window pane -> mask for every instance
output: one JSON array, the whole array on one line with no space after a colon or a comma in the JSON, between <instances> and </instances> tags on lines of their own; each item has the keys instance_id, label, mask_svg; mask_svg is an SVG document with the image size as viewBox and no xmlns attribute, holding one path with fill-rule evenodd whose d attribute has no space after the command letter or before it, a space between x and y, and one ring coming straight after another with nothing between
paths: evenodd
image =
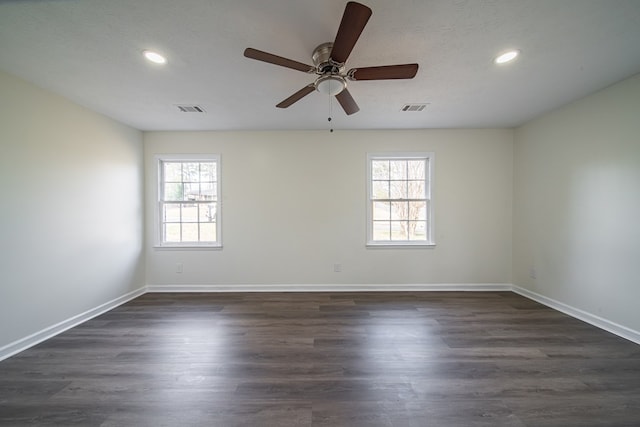
<instances>
[{"instance_id":1,"label":"window pane","mask_svg":"<svg viewBox=\"0 0 640 427\"><path fill-rule=\"evenodd\" d=\"M390 212L391 204L387 202L373 202L373 220L390 220Z\"/></svg>"},{"instance_id":2,"label":"window pane","mask_svg":"<svg viewBox=\"0 0 640 427\"><path fill-rule=\"evenodd\" d=\"M209 223L201 223L200 226L200 240L203 241L215 241L216 239L216 224L213 222Z\"/></svg>"},{"instance_id":3,"label":"window pane","mask_svg":"<svg viewBox=\"0 0 640 427\"><path fill-rule=\"evenodd\" d=\"M409 202L408 207L408 215L407 219L412 220L426 220L426 203L421 201L419 202Z\"/></svg>"},{"instance_id":4,"label":"window pane","mask_svg":"<svg viewBox=\"0 0 640 427\"><path fill-rule=\"evenodd\" d=\"M406 171L407 161L405 160L396 160L394 161L390 161L390 179L395 180L393 179L400 180L407 180L407 169Z\"/></svg>"},{"instance_id":5,"label":"window pane","mask_svg":"<svg viewBox=\"0 0 640 427\"><path fill-rule=\"evenodd\" d=\"M198 223L182 223L182 242L195 242L199 241L198 238Z\"/></svg>"},{"instance_id":6,"label":"window pane","mask_svg":"<svg viewBox=\"0 0 640 427\"><path fill-rule=\"evenodd\" d=\"M407 225L408 223L405 221L391 221L391 240L408 240Z\"/></svg>"},{"instance_id":7,"label":"window pane","mask_svg":"<svg viewBox=\"0 0 640 427\"><path fill-rule=\"evenodd\" d=\"M200 188L201 200L215 200L217 199L215 183L205 182L207 183L202 183L200 184Z\"/></svg>"},{"instance_id":8,"label":"window pane","mask_svg":"<svg viewBox=\"0 0 640 427\"><path fill-rule=\"evenodd\" d=\"M164 240L167 242L180 242L180 224L169 223L171 224L164 224Z\"/></svg>"},{"instance_id":9,"label":"window pane","mask_svg":"<svg viewBox=\"0 0 640 427\"><path fill-rule=\"evenodd\" d=\"M390 221L373 221L373 240L381 240L381 241L390 239Z\"/></svg>"},{"instance_id":10,"label":"window pane","mask_svg":"<svg viewBox=\"0 0 640 427\"><path fill-rule=\"evenodd\" d=\"M182 165L182 180L185 182L199 182L199 172L200 170L199 165L201 164L194 162L183 162Z\"/></svg>"},{"instance_id":11,"label":"window pane","mask_svg":"<svg viewBox=\"0 0 640 427\"><path fill-rule=\"evenodd\" d=\"M216 205L213 203L209 203L205 204L199 204L199 222L215 222L216 218Z\"/></svg>"},{"instance_id":12,"label":"window pane","mask_svg":"<svg viewBox=\"0 0 640 427\"><path fill-rule=\"evenodd\" d=\"M389 180L389 161L385 160L372 160L371 164L372 172L372 180Z\"/></svg>"},{"instance_id":13,"label":"window pane","mask_svg":"<svg viewBox=\"0 0 640 427\"><path fill-rule=\"evenodd\" d=\"M389 181L373 181L372 186L372 199L390 199L389 186Z\"/></svg>"},{"instance_id":14,"label":"window pane","mask_svg":"<svg viewBox=\"0 0 640 427\"><path fill-rule=\"evenodd\" d=\"M212 182L216 181L216 167L215 163L206 162L200 164L200 182Z\"/></svg>"},{"instance_id":15,"label":"window pane","mask_svg":"<svg viewBox=\"0 0 640 427\"><path fill-rule=\"evenodd\" d=\"M409 221L409 240L426 240L427 236L426 235L426 221Z\"/></svg>"},{"instance_id":16,"label":"window pane","mask_svg":"<svg viewBox=\"0 0 640 427\"><path fill-rule=\"evenodd\" d=\"M198 222L198 205L190 204L182 204L182 219L181 217L182 222Z\"/></svg>"},{"instance_id":17,"label":"window pane","mask_svg":"<svg viewBox=\"0 0 640 427\"><path fill-rule=\"evenodd\" d=\"M198 183L195 183L191 184L184 184L184 190L185 192L183 200L192 200L190 201L200 200L200 184Z\"/></svg>"},{"instance_id":18,"label":"window pane","mask_svg":"<svg viewBox=\"0 0 640 427\"><path fill-rule=\"evenodd\" d=\"M180 222L180 205L174 204L163 204L163 222Z\"/></svg>"},{"instance_id":19,"label":"window pane","mask_svg":"<svg viewBox=\"0 0 640 427\"><path fill-rule=\"evenodd\" d=\"M179 201L183 200L183 185L180 183L165 183L163 191L164 201Z\"/></svg>"},{"instance_id":20,"label":"window pane","mask_svg":"<svg viewBox=\"0 0 640 427\"><path fill-rule=\"evenodd\" d=\"M409 202L391 202L391 220L405 220L409 219Z\"/></svg>"},{"instance_id":21,"label":"window pane","mask_svg":"<svg viewBox=\"0 0 640 427\"><path fill-rule=\"evenodd\" d=\"M182 172L182 164L178 162L164 162L164 172L163 174L165 182L181 182Z\"/></svg>"},{"instance_id":22,"label":"window pane","mask_svg":"<svg viewBox=\"0 0 640 427\"><path fill-rule=\"evenodd\" d=\"M390 187L391 199L407 199L407 181L390 181Z\"/></svg>"},{"instance_id":23,"label":"window pane","mask_svg":"<svg viewBox=\"0 0 640 427\"><path fill-rule=\"evenodd\" d=\"M412 160L407 162L408 174L408 180L425 180L425 160Z\"/></svg>"},{"instance_id":24,"label":"window pane","mask_svg":"<svg viewBox=\"0 0 640 427\"><path fill-rule=\"evenodd\" d=\"M425 199L425 185L424 181L408 181L408 199Z\"/></svg>"}]
</instances>

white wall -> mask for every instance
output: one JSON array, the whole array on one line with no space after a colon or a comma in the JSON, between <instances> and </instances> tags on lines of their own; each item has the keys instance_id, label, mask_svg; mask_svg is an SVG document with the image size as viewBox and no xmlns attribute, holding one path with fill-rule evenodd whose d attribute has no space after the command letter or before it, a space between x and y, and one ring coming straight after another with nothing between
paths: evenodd
<instances>
[{"instance_id":1,"label":"white wall","mask_svg":"<svg viewBox=\"0 0 640 427\"><path fill-rule=\"evenodd\" d=\"M0 265L0 348L135 290L145 285L338 284L425 284L510 283L637 331L640 327L637 303L640 299L640 103L640 75L535 120L516 130L316 131L281 132L145 132L143 162L143 134L0 71L0 239L2 246ZM434 188L436 248L430 249L365 249L366 152L431 151L436 153ZM156 183L154 155L162 153L218 153L222 155L223 249L214 251L160 250L153 248ZM183 263L184 273L175 273L176 263ZM342 264L342 272L333 272L333 264ZM147 237L143 244L143 221Z\"/></svg>"},{"instance_id":2,"label":"white wall","mask_svg":"<svg viewBox=\"0 0 640 427\"><path fill-rule=\"evenodd\" d=\"M607 89L546 115L518 129L515 136L514 165L514 283L518 286L640 332L640 178L640 74ZM537 278L530 277L532 267Z\"/></svg>"},{"instance_id":3,"label":"white wall","mask_svg":"<svg viewBox=\"0 0 640 427\"><path fill-rule=\"evenodd\" d=\"M408 284L511 283L512 153L513 133L509 130L420 130L416 131L374 131L226 132L145 132L147 248L147 283L151 285L321 284ZM366 249L366 152L403 151L432 151L436 153L434 186L436 248L432 249ZM160 153L221 153L223 208L223 249L217 251L153 250L155 196L157 192L154 156ZM184 264L183 273L176 273L176 263ZM342 272L335 273L332 266L342 264Z\"/></svg>"},{"instance_id":4,"label":"white wall","mask_svg":"<svg viewBox=\"0 0 640 427\"><path fill-rule=\"evenodd\" d=\"M0 71L0 251L0 348L112 300L144 285L143 228L143 183L142 136L140 132L78 106L60 97Z\"/></svg>"}]
</instances>

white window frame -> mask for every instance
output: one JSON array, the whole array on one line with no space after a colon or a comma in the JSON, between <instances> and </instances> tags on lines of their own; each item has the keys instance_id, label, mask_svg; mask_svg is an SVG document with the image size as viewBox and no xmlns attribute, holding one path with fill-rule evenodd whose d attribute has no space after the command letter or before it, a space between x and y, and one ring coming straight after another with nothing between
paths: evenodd
<instances>
[{"instance_id":1,"label":"white window frame","mask_svg":"<svg viewBox=\"0 0 640 427\"><path fill-rule=\"evenodd\" d=\"M383 153L367 153L367 164L366 168L367 178L367 198L366 202L367 206L366 210L367 214L367 237L366 246L374 248L376 247L391 248L395 247L400 248L430 248L435 247L435 241L433 235L434 225L433 180L435 156L434 152L385 152ZM376 160L426 160L425 179L425 199L427 203L426 214L426 240L373 240L373 189L372 162Z\"/></svg>"},{"instance_id":2,"label":"white window frame","mask_svg":"<svg viewBox=\"0 0 640 427\"><path fill-rule=\"evenodd\" d=\"M156 193L154 223L155 221L155 237L154 247L160 249L222 249L222 206L221 171L221 156L218 154L163 154L155 156L156 178L156 183L157 189ZM164 162L216 162L216 192L217 196L216 203L216 241L196 242L167 242L163 241L163 223L162 219L163 193L163 168L162 166Z\"/></svg>"}]
</instances>

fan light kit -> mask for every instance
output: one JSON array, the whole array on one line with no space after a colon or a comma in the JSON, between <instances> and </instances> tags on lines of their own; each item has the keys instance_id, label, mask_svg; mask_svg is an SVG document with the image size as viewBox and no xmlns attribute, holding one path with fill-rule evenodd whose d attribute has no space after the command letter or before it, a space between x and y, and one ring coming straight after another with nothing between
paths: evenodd
<instances>
[{"instance_id":1,"label":"fan light kit","mask_svg":"<svg viewBox=\"0 0 640 427\"><path fill-rule=\"evenodd\" d=\"M317 91L326 95L335 96L342 92L346 87L346 82L344 78L340 76L334 75L326 75L318 78L314 84Z\"/></svg>"},{"instance_id":2,"label":"fan light kit","mask_svg":"<svg viewBox=\"0 0 640 427\"><path fill-rule=\"evenodd\" d=\"M314 65L309 65L252 48L245 49L244 53L245 57L319 76L315 80L275 106L279 108L287 108L304 97L315 91L335 97L338 101L347 115L351 115L360 110L347 88L347 81L401 79L412 79L416 74L419 67L417 63L356 68L345 71L345 64L350 54L372 14L371 8L356 2L351 1L347 4L337 33L334 42L323 43L314 49L311 56Z\"/></svg>"}]
</instances>

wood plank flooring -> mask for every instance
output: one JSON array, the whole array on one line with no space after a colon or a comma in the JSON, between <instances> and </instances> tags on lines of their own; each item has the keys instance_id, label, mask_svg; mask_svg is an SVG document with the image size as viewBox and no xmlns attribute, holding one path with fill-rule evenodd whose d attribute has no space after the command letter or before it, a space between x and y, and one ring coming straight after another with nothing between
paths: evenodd
<instances>
[{"instance_id":1,"label":"wood plank flooring","mask_svg":"<svg viewBox=\"0 0 640 427\"><path fill-rule=\"evenodd\" d=\"M379 293L281 293L147 294L0 363L0 426L114 426L420 426L640 426L640 346L509 292Z\"/></svg>"}]
</instances>

